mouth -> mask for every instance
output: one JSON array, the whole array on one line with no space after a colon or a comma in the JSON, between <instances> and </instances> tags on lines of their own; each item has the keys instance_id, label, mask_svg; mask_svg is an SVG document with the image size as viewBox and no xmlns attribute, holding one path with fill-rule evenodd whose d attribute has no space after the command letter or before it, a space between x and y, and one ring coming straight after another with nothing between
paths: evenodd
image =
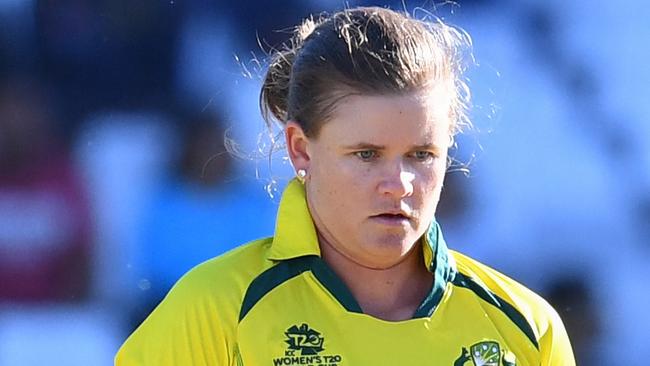
<instances>
[{"instance_id":1,"label":"mouth","mask_svg":"<svg viewBox=\"0 0 650 366\"><path fill-rule=\"evenodd\" d=\"M381 213L383 214L374 215L370 217L373 221L383 225L394 226L399 226L408 225L410 222L410 217L403 213Z\"/></svg>"}]
</instances>

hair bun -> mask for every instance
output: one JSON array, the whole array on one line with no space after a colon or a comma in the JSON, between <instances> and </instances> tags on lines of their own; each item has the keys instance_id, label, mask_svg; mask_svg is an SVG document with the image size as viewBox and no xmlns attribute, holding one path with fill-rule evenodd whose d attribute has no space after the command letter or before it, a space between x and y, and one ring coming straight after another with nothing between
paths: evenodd
<instances>
[{"instance_id":1,"label":"hair bun","mask_svg":"<svg viewBox=\"0 0 650 366\"><path fill-rule=\"evenodd\" d=\"M321 21L316 21L310 16L294 29L293 36L289 42L284 44L282 48L271 53L271 59L260 94L260 107L264 118L267 124L272 120L278 121L283 124L287 121L287 112L289 85L291 78L291 72L295 58L307 38L312 34Z\"/></svg>"}]
</instances>

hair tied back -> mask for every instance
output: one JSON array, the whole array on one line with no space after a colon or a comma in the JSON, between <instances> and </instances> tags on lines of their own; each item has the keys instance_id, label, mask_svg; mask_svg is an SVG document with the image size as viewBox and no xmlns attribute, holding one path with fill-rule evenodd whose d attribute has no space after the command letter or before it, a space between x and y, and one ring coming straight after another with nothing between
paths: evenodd
<instances>
[{"instance_id":1,"label":"hair tied back","mask_svg":"<svg viewBox=\"0 0 650 366\"><path fill-rule=\"evenodd\" d=\"M271 127L271 120L283 124L287 121L289 85L290 85L292 67L297 55L305 41L314 31L319 24L311 16L303 21L300 25L295 28L291 40L283 45L281 49L271 51L271 58L267 72L260 95L260 106L264 119L269 127Z\"/></svg>"}]
</instances>

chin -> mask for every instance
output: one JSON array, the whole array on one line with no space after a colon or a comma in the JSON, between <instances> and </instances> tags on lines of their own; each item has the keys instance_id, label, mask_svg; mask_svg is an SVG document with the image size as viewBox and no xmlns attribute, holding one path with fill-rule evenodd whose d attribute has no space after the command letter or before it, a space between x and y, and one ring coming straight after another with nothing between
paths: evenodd
<instances>
[{"instance_id":1,"label":"chin","mask_svg":"<svg viewBox=\"0 0 650 366\"><path fill-rule=\"evenodd\" d=\"M413 235L393 234L386 234L371 241L370 247L368 248L368 252L372 253L372 255L380 258L384 258L388 260L392 259L398 261L408 254L418 240Z\"/></svg>"},{"instance_id":2,"label":"chin","mask_svg":"<svg viewBox=\"0 0 650 366\"><path fill-rule=\"evenodd\" d=\"M361 265L367 268L375 270L385 270L393 268L401 263L407 258L407 254L399 255L390 255L380 256L375 253L371 259L366 261Z\"/></svg>"},{"instance_id":3,"label":"chin","mask_svg":"<svg viewBox=\"0 0 650 366\"><path fill-rule=\"evenodd\" d=\"M378 245L385 245L391 247L395 246L408 247L412 247L418 240L418 235L414 231L408 230L407 231L391 232L386 232L376 236L374 242Z\"/></svg>"}]
</instances>

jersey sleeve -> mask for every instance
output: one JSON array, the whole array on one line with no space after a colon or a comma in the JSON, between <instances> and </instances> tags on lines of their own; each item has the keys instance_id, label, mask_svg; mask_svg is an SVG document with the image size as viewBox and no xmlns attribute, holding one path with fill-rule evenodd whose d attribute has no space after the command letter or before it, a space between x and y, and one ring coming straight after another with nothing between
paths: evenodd
<instances>
[{"instance_id":1,"label":"jersey sleeve","mask_svg":"<svg viewBox=\"0 0 650 366\"><path fill-rule=\"evenodd\" d=\"M454 256L459 262L459 266L471 272L487 285L489 289L513 306L521 313L532 328L538 345L540 366L576 366L575 360L570 342L562 320L554 308L545 300L534 292L505 275L454 251Z\"/></svg>"},{"instance_id":2,"label":"jersey sleeve","mask_svg":"<svg viewBox=\"0 0 650 366\"><path fill-rule=\"evenodd\" d=\"M161 303L124 343L115 357L115 366L140 366L202 365L230 366L235 351L234 338L226 320L229 316L227 308L221 309L215 297L190 273L180 280Z\"/></svg>"},{"instance_id":3,"label":"jersey sleeve","mask_svg":"<svg viewBox=\"0 0 650 366\"><path fill-rule=\"evenodd\" d=\"M541 366L575 366L576 364L569 338L561 319L555 310L549 305L547 305L548 322L545 329L540 329L540 346Z\"/></svg>"}]
</instances>

